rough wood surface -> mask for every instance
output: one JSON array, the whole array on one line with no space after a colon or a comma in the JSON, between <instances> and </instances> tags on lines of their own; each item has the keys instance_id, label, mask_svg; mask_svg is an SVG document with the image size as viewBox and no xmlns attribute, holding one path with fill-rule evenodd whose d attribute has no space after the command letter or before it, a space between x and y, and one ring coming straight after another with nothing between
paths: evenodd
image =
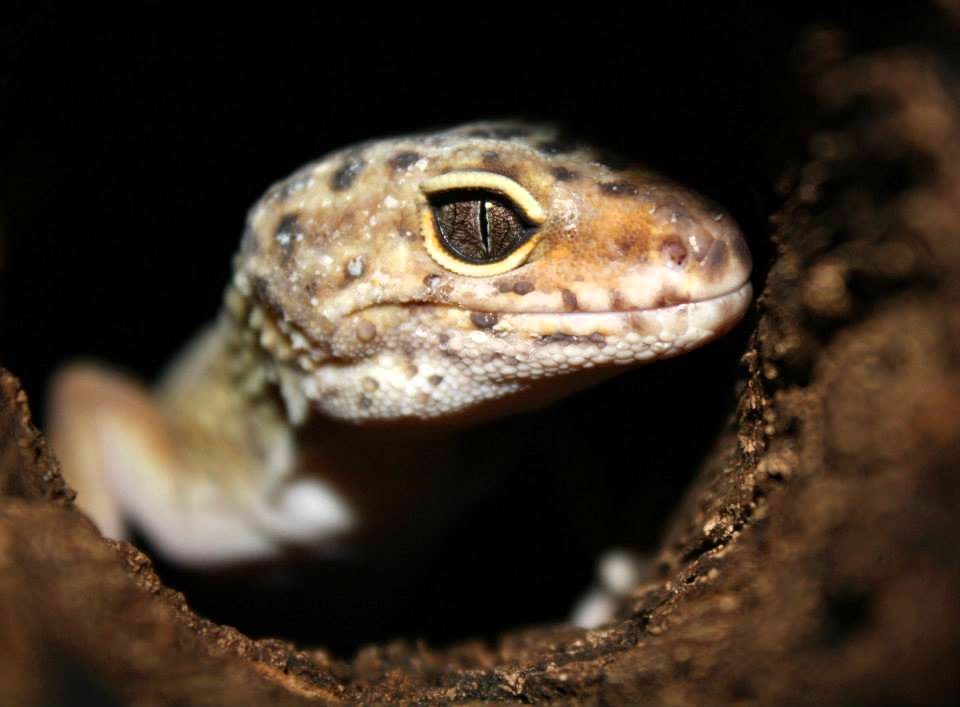
<instances>
[{"instance_id":1,"label":"rough wood surface","mask_svg":"<svg viewBox=\"0 0 960 707\"><path fill-rule=\"evenodd\" d=\"M194 615L182 596L162 586L145 556L128 544L105 541L77 510L39 433L32 427L25 397L7 372L0 386L0 704L295 704L415 701L420 703L552 701L563 704L951 704L960 700L955 666L960 665L960 535L957 528L960 488L960 112L958 90L935 48L898 47L851 53L839 29L812 31L798 59L811 91L809 152L784 170L782 208L770 218L776 253L759 302L737 414L678 510L661 549L657 578L638 588L616 625L590 632L558 627L515 632L493 647L471 642L441 651L402 642L362 650L351 663L278 641L256 641Z\"/></svg>"}]
</instances>

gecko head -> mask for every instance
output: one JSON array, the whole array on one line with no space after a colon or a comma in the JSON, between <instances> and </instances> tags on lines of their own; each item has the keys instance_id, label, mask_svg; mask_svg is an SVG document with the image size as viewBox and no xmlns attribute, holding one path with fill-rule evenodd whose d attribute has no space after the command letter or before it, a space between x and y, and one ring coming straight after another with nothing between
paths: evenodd
<instances>
[{"instance_id":1,"label":"gecko head","mask_svg":"<svg viewBox=\"0 0 960 707\"><path fill-rule=\"evenodd\" d=\"M316 407L328 415L357 422L460 416L495 405L512 407L561 395L612 370L690 351L726 331L742 317L750 300L750 254L732 217L699 195L649 171L569 140L552 128L515 123L483 123L434 133L361 144L311 164L272 188L251 211L228 300L233 317L259 341L268 374L279 383L292 411Z\"/></svg>"}]
</instances>

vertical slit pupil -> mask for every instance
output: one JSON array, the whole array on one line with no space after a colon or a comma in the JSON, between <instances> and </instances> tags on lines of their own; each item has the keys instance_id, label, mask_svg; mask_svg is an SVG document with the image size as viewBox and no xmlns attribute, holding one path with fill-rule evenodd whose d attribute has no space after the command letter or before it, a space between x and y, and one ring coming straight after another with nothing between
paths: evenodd
<instances>
[{"instance_id":1,"label":"vertical slit pupil","mask_svg":"<svg viewBox=\"0 0 960 707\"><path fill-rule=\"evenodd\" d=\"M490 244L488 217L487 211L488 207L488 202L485 200L480 200L479 205L479 209L480 231L483 247L486 254L489 255L491 251Z\"/></svg>"}]
</instances>

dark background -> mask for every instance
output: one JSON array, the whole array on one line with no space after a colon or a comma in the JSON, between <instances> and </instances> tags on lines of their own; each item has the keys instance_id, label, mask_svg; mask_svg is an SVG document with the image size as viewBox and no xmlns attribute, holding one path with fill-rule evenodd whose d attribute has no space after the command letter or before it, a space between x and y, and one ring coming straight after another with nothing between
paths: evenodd
<instances>
[{"instance_id":1,"label":"dark background","mask_svg":"<svg viewBox=\"0 0 960 707\"><path fill-rule=\"evenodd\" d=\"M440 8L358 8L355 13L273 7L201 17L148 3L131 13L32 7L10 11L0 39L0 148L0 361L20 377L39 412L47 378L60 362L79 356L101 357L151 380L175 351L217 311L246 210L268 184L323 153L358 140L489 117L518 116L560 122L704 192L733 211L754 250L758 287L771 256L766 217L776 208L775 180L804 153L803 94L796 86L797 42L806 28L857 12L857 7L762 8L746 2L642 6L628 11L597 2L577 13L558 10L540 15L479 4ZM347 651L363 643L399 635L445 641L562 617L591 579L593 556L612 542L654 548L666 518L730 411L748 324L723 341L682 359L640 370L541 413L500 423L528 437L518 469L496 500L481 499L425 559L399 554L400 572L343 561L295 571L282 567L226 577L195 577L160 568L200 611L257 635L282 635ZM872 9L863 16L864 41L878 41L900 21L895 11Z\"/></svg>"}]
</instances>

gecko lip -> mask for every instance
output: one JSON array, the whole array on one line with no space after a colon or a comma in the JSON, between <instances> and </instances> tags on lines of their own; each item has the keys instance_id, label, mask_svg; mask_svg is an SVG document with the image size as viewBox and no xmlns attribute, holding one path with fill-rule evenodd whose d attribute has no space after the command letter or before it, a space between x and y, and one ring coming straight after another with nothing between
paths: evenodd
<instances>
[{"instance_id":1,"label":"gecko lip","mask_svg":"<svg viewBox=\"0 0 960 707\"><path fill-rule=\"evenodd\" d=\"M569 317L585 317L607 315L627 315L648 312L661 312L680 307L695 305L704 305L729 301L734 298L746 297L747 302L752 295L752 286L749 280L732 289L721 294L706 298L676 302L668 305L622 309L618 310L587 310L575 311L531 310L511 311L501 310L485 310L469 308L462 308L469 312L492 314L500 316L518 316L527 315Z\"/></svg>"},{"instance_id":2,"label":"gecko lip","mask_svg":"<svg viewBox=\"0 0 960 707\"><path fill-rule=\"evenodd\" d=\"M735 290L710 298L660 307L617 311L587 312L524 312L488 313L497 320L488 327L493 334L507 334L512 332L535 337L545 342L616 342L624 348L625 353L634 349L631 344L645 344L644 351L651 351L659 356L674 355L697 346L732 328L743 316L752 298L752 285L747 281ZM466 313L476 321L476 313Z\"/></svg>"}]
</instances>

